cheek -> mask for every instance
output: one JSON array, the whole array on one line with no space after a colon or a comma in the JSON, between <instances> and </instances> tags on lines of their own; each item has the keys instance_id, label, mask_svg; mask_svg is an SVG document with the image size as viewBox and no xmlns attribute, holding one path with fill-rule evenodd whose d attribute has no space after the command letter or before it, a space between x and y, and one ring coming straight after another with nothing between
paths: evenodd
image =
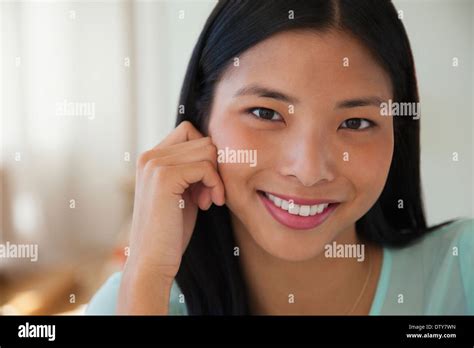
<instances>
[{"instance_id":1,"label":"cheek","mask_svg":"<svg viewBox=\"0 0 474 348\"><path fill-rule=\"evenodd\" d=\"M232 116L234 115L225 116L215 115L211 120L209 124L209 134L211 137L213 142L217 147L219 149L223 149L227 147L231 149L254 149L256 144L256 139L253 138L251 133L243 127L243 125L238 121L239 115Z\"/></svg>"},{"instance_id":2,"label":"cheek","mask_svg":"<svg viewBox=\"0 0 474 348\"><path fill-rule=\"evenodd\" d=\"M212 117L209 126L209 135L217 149L225 153L227 148L229 154L233 151L243 150L254 151L255 156L251 158L256 160L256 165L252 166L248 163L229 163L225 162L225 155L223 164L218 162L218 170L224 184L226 193L226 204L231 208L236 205L244 205L248 203L244 199L251 199L247 193L248 188L246 188L249 181L255 173L258 167L261 153L261 144L256 136L247 128L238 122L238 115L233 116L219 117Z\"/></svg>"},{"instance_id":3,"label":"cheek","mask_svg":"<svg viewBox=\"0 0 474 348\"><path fill-rule=\"evenodd\" d=\"M346 166L344 175L351 181L355 189L356 199L361 208L368 209L373 205L381 193L385 184L391 164L393 149L393 140L391 136L386 136L353 150L348 166Z\"/></svg>"}]
</instances>

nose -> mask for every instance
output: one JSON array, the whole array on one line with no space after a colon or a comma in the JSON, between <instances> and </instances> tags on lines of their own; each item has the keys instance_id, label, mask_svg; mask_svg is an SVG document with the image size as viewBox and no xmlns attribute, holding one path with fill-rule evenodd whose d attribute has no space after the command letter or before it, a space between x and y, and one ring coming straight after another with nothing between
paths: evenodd
<instances>
[{"instance_id":1,"label":"nose","mask_svg":"<svg viewBox=\"0 0 474 348\"><path fill-rule=\"evenodd\" d=\"M304 186L309 187L324 182L330 182L334 180L335 176L335 168L334 157L331 153L331 147L329 143L329 137L324 135L322 131L313 129L305 129L303 133L299 132L288 137L285 141L282 148L282 156L280 159L280 173L285 176L293 176Z\"/></svg>"}]
</instances>

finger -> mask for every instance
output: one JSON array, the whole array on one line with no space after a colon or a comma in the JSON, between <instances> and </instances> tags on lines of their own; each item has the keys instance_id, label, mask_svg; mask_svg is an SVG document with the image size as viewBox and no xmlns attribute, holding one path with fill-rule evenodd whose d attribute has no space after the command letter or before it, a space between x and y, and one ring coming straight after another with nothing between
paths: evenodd
<instances>
[{"instance_id":1,"label":"finger","mask_svg":"<svg viewBox=\"0 0 474 348\"><path fill-rule=\"evenodd\" d=\"M212 203L211 189L204 187L203 187L200 192L199 194L198 201L198 206L199 206L201 210L208 210Z\"/></svg>"},{"instance_id":2,"label":"finger","mask_svg":"<svg viewBox=\"0 0 474 348\"><path fill-rule=\"evenodd\" d=\"M192 140L196 140L204 137L192 124L191 122L187 121L183 121L161 142L156 146L169 146L175 144L186 142Z\"/></svg>"},{"instance_id":3,"label":"finger","mask_svg":"<svg viewBox=\"0 0 474 348\"><path fill-rule=\"evenodd\" d=\"M217 148L213 144L209 143L209 144L202 146L196 147L180 152L173 152L167 155L156 158L156 160L159 165L166 166L176 165L188 163L204 161L206 160L212 163L215 169L217 170Z\"/></svg>"},{"instance_id":4,"label":"finger","mask_svg":"<svg viewBox=\"0 0 474 348\"><path fill-rule=\"evenodd\" d=\"M198 205L199 199L200 188L202 185L201 183L197 183L190 186L192 187L189 188L190 192L190 197L193 204Z\"/></svg>"},{"instance_id":5,"label":"finger","mask_svg":"<svg viewBox=\"0 0 474 348\"><path fill-rule=\"evenodd\" d=\"M191 190L191 199L193 203L203 210L206 210L212 202L211 193L210 194L210 189L206 187L201 183L197 183L190 186L189 190Z\"/></svg>"},{"instance_id":6,"label":"finger","mask_svg":"<svg viewBox=\"0 0 474 348\"><path fill-rule=\"evenodd\" d=\"M185 190L192 184L198 182L202 182L202 184L211 190L212 201L218 205L223 205L225 201L224 190L224 185L218 173L209 161L202 161L189 164L183 164L172 167L177 173L173 175L180 175L182 180L178 182L174 192L176 194L182 195Z\"/></svg>"},{"instance_id":7,"label":"finger","mask_svg":"<svg viewBox=\"0 0 474 348\"><path fill-rule=\"evenodd\" d=\"M198 139L180 143L164 147L155 147L150 150L150 157L164 157L172 155L180 155L185 154L196 149L200 149L204 148L208 146L214 146L210 137L204 137Z\"/></svg>"}]
</instances>

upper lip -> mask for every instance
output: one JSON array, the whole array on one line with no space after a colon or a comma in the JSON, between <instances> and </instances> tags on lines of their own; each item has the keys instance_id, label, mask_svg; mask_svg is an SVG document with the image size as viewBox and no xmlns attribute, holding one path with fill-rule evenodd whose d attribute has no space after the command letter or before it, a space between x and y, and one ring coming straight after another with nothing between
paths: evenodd
<instances>
[{"instance_id":1,"label":"upper lip","mask_svg":"<svg viewBox=\"0 0 474 348\"><path fill-rule=\"evenodd\" d=\"M339 202L335 200L322 198L318 199L309 199L286 195L281 194L267 191L262 191L260 192L268 193L272 195L288 201L292 200L291 201L295 204L302 205L314 205L328 203L337 203Z\"/></svg>"}]
</instances>

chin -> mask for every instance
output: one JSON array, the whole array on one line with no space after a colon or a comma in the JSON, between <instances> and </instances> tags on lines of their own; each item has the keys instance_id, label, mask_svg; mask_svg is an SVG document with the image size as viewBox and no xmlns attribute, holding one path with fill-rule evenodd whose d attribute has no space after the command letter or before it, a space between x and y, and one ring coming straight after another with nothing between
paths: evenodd
<instances>
[{"instance_id":1,"label":"chin","mask_svg":"<svg viewBox=\"0 0 474 348\"><path fill-rule=\"evenodd\" d=\"M266 251L274 257L284 261L293 262L302 262L313 259L322 253L325 247L321 246L317 248L319 249L300 250L297 252L290 252L287 250L281 250L279 249Z\"/></svg>"},{"instance_id":2,"label":"chin","mask_svg":"<svg viewBox=\"0 0 474 348\"><path fill-rule=\"evenodd\" d=\"M258 228L250 231L256 231L252 237L255 243L268 254L276 258L286 261L299 262L309 260L319 256L324 252L324 248L326 244L331 243L335 236L329 235L329 230L325 229L312 231L293 231L283 227L276 229L273 227L263 228L260 225Z\"/></svg>"}]
</instances>

